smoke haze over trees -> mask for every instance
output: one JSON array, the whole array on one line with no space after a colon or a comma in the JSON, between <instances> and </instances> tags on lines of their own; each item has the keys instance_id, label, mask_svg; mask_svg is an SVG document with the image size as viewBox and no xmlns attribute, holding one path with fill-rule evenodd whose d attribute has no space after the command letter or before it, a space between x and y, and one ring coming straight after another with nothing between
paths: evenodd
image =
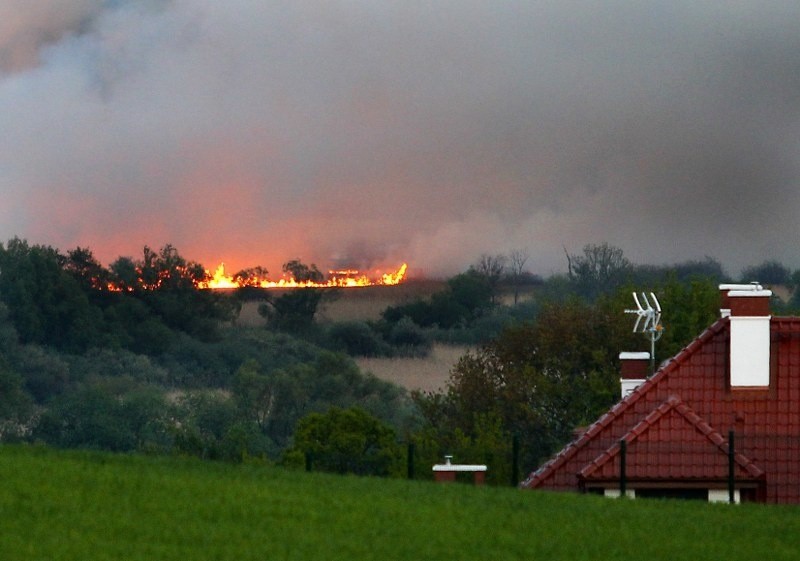
<instances>
[{"instance_id":1,"label":"smoke haze over trees","mask_svg":"<svg viewBox=\"0 0 800 561\"><path fill-rule=\"evenodd\" d=\"M535 268L545 274L564 270L562 247L575 254L587 240L609 240L639 263L693 261L713 254L732 272L769 258L800 267L800 249L794 243L800 169L797 152L800 6L796 1L712 3L683 0L616 3L439 1L390 3L121 0L6 0L0 4L0 142L0 240L14 236L62 247L91 246L103 264L165 238L211 266L225 260L235 271L259 262L276 271L285 255L302 255L317 263L366 267L406 261L423 274L446 277L465 270L475 256L505 247L528 247Z\"/></svg>"},{"instance_id":2,"label":"smoke haze over trees","mask_svg":"<svg viewBox=\"0 0 800 561\"><path fill-rule=\"evenodd\" d=\"M718 316L719 281L727 280L719 263L710 258L662 266L638 266L613 244L586 244L580 254L568 254L570 274L537 279L526 284L524 298L505 303L503 296L520 295L520 268L503 272L503 255L483 256L428 297L385 308L379 321L317 322L304 288L284 292L300 299L277 297L251 286L232 293L197 288L208 275L200 263L183 257L171 243L155 250L145 245L140 258L124 257L103 268L88 247L63 252L15 238L0 246L0 442L33 441L55 446L194 455L206 459L240 461L252 457L298 465L305 453L317 454L317 469L386 475L399 473L402 453L397 439L418 443L416 465L439 461L443 452L494 463L490 481L505 484L511 471L507 460L512 433L521 437L526 470L560 445L577 425L584 424L618 398L618 353L622 350L645 350L646 340L630 330L630 290L645 288L659 293L666 329L656 348L657 362L674 354ZM475 350L460 358L443 393L409 395L401 388L360 371L351 356L417 356L427 352L433 339L473 344ZM258 326L236 325L242 299L261 295L285 316ZM792 280L800 274L769 260L747 271ZM301 278L320 279L317 267L292 259L284 268ZM772 302L776 312L797 310L798 290L788 303ZM315 445L317 434L332 434L330 447ZM292 440L297 426L304 430L299 440Z\"/></svg>"}]
</instances>

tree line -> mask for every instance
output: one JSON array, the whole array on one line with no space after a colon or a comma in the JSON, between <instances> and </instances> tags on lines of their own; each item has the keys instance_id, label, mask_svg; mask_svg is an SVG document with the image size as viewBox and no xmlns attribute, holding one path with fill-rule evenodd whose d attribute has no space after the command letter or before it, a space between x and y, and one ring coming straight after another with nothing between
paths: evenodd
<instances>
[{"instance_id":1,"label":"tree line","mask_svg":"<svg viewBox=\"0 0 800 561\"><path fill-rule=\"evenodd\" d=\"M106 270L86 248L63 252L15 238L0 246L0 441L41 442L53 446L198 455L204 458L238 460L246 457L277 461L290 445L297 421L311 413L326 411L332 407L358 407L383 422L402 427L412 406L402 389L360 372L351 358L301 339L278 327L295 328L280 310L268 329L238 327L234 321L242 304L239 297L196 288L206 275L202 266L183 257L169 244L157 251L145 247L140 259L120 258ZM306 267L296 260L291 267Z\"/></svg>"},{"instance_id":2,"label":"tree line","mask_svg":"<svg viewBox=\"0 0 800 561\"><path fill-rule=\"evenodd\" d=\"M661 267L631 264L620 249L605 244L585 246L580 254L567 254L567 273L544 279L526 271L525 252L481 257L471 268L446 280L441 291L403 305L388 307L377 321L317 324L317 306L337 293L328 289L301 289L279 294L243 289L233 296L196 288L206 275L202 266L181 256L171 244L156 251L145 247L140 258L121 258L104 269L87 248L63 252L15 238L0 246L0 441L40 442L56 446L189 455L235 461L254 458L301 467L310 454L318 470L395 475L405 472L404 443L413 443L420 475L447 453L471 463L489 463L490 482L505 483L513 472L511 442L518 437L522 470L532 469L618 398L618 352L647 349L647 340L631 332L630 318L621 312L631 306L631 290L656 291L664 309L665 332L657 347L658 361L673 355L718 316L718 283L731 280L713 258ZM469 342L474 349L460 358L442 392L408 392L358 370L351 356L424 355L432 341ZM800 276L772 261L744 271L749 279L792 285ZM234 322L244 300L258 298L266 327L242 327ZM293 259L284 266L297 277L319 278L317 267ZM775 311L792 311L796 296L786 303L774 302Z\"/></svg>"}]
</instances>

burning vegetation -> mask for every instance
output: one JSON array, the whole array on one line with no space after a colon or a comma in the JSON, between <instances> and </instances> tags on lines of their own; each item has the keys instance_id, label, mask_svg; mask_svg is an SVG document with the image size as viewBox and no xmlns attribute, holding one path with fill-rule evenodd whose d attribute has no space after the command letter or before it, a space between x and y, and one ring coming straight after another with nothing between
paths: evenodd
<instances>
[{"instance_id":1,"label":"burning vegetation","mask_svg":"<svg viewBox=\"0 0 800 561\"><path fill-rule=\"evenodd\" d=\"M284 266L284 275L279 279L275 280L268 278L266 270L260 267L243 270L233 275L227 275L224 263L220 264L212 275L208 271L209 280L198 283L198 288L209 289L232 289L248 287L269 289L274 288L339 288L362 287L381 285L387 286L398 285L404 280L408 266L405 262L395 271L387 273L377 273L370 275L354 269L342 270L330 270L326 279L312 264L312 269L306 268L300 271L299 262L293 261Z\"/></svg>"},{"instance_id":2,"label":"burning vegetation","mask_svg":"<svg viewBox=\"0 0 800 561\"><path fill-rule=\"evenodd\" d=\"M106 270L96 261L89 250L79 248L68 253L67 267L88 284L96 289L118 292L155 291L167 288L194 288L204 290L217 290L247 288L273 289L314 288L342 288L398 285L405 279L408 266L405 262L396 270L386 273L376 271L372 274L353 269L331 270L325 276L314 264L307 265L296 259L283 264L281 278L271 278L266 268L258 266L241 270L232 275L227 274L224 263L220 264L213 273L198 263L182 258L173 246L167 245L157 252L145 246L142 260L121 257Z\"/></svg>"}]
</instances>

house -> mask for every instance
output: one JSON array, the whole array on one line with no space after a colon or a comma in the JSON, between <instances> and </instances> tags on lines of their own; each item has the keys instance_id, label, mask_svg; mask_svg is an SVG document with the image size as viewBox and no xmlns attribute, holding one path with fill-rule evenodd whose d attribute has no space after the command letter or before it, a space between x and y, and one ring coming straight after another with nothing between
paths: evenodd
<instances>
[{"instance_id":1,"label":"house","mask_svg":"<svg viewBox=\"0 0 800 561\"><path fill-rule=\"evenodd\" d=\"M723 316L648 378L649 353L620 353L623 399L520 484L523 489L568 490L616 496L696 498L713 501L754 501L774 503L800 503L800 317L770 317L769 304L771 292L757 285L720 285Z\"/></svg>"}]
</instances>

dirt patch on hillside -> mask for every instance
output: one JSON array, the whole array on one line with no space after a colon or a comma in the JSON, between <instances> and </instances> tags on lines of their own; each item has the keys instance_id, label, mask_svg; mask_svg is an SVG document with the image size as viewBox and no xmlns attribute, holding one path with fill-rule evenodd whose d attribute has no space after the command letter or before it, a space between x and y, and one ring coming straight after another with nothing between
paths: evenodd
<instances>
[{"instance_id":1,"label":"dirt patch on hillside","mask_svg":"<svg viewBox=\"0 0 800 561\"><path fill-rule=\"evenodd\" d=\"M363 372L370 372L378 378L391 382L410 390L436 391L444 389L452 368L471 347L435 344L428 357L422 358L360 358L355 360Z\"/></svg>"}]
</instances>

